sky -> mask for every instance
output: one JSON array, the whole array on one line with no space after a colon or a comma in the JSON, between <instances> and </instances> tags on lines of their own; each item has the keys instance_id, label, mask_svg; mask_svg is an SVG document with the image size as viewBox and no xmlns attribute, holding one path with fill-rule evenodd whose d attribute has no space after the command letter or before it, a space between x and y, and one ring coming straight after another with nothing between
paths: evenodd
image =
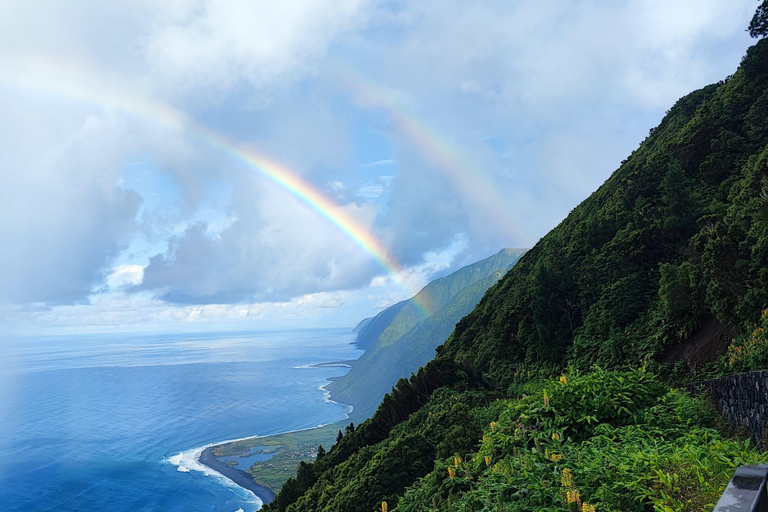
<instances>
[{"instance_id":1,"label":"sky","mask_svg":"<svg viewBox=\"0 0 768 512\"><path fill-rule=\"evenodd\" d=\"M751 41L745 30L758 3L753 0L509 0L498 1L234 0L101 1L3 0L0 32L0 324L8 335L120 331L186 331L350 326L411 295L429 281L509 247L530 248L611 175L681 96L733 73Z\"/></svg>"}]
</instances>

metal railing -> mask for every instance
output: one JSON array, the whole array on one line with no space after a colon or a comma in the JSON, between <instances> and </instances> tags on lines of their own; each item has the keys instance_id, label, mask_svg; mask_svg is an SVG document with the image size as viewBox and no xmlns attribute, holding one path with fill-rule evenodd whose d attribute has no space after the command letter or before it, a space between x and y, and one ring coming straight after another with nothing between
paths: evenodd
<instances>
[{"instance_id":1,"label":"metal railing","mask_svg":"<svg viewBox=\"0 0 768 512\"><path fill-rule=\"evenodd\" d=\"M768 497L766 493L766 481L768 477L768 465L746 465L738 468L712 512L768 512Z\"/></svg>"}]
</instances>

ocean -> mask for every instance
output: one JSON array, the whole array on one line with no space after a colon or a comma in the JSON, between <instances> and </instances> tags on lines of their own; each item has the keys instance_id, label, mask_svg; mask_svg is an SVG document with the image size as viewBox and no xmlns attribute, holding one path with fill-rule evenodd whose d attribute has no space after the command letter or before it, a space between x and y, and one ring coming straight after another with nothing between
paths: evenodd
<instances>
[{"instance_id":1,"label":"ocean","mask_svg":"<svg viewBox=\"0 0 768 512\"><path fill-rule=\"evenodd\" d=\"M183 511L252 512L261 505L257 497L194 464L194 453L209 444L256 435L267 435L317 426L346 418L348 407L329 401L322 387L331 377L345 374L347 368L310 366L316 363L355 359L362 353L352 345L355 335L348 330L323 329L274 332L184 334L123 334L41 337L0 341L0 509L4 511Z\"/></svg>"}]
</instances>

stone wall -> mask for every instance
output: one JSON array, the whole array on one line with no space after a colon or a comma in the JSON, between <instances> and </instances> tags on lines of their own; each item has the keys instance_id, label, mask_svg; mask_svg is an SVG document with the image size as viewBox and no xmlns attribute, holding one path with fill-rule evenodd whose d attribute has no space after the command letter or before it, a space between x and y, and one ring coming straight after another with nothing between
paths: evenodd
<instances>
[{"instance_id":1,"label":"stone wall","mask_svg":"<svg viewBox=\"0 0 768 512\"><path fill-rule=\"evenodd\" d=\"M766 441L766 416L768 412L768 370L762 370L731 375L717 379L689 384L688 389L691 394L695 395L705 392L711 397L734 431L746 431L757 446L764 450L768 449Z\"/></svg>"}]
</instances>

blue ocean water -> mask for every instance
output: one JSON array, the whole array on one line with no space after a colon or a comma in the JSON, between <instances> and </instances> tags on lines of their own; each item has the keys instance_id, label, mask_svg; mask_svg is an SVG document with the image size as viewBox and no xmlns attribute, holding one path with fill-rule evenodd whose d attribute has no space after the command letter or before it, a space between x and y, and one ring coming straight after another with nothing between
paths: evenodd
<instances>
[{"instance_id":1,"label":"blue ocean water","mask_svg":"<svg viewBox=\"0 0 768 512\"><path fill-rule=\"evenodd\" d=\"M351 345L355 336L347 330L326 329L285 332L61 336L0 341L0 509L4 511L195 511L249 512L258 509L259 502L252 494L216 476L197 471L191 460L195 450L208 444L255 435L265 435L317 426L345 418L347 407L329 401L321 388L329 377L343 375L348 369L336 367L311 367L315 363L354 359L362 353Z\"/></svg>"}]
</instances>

